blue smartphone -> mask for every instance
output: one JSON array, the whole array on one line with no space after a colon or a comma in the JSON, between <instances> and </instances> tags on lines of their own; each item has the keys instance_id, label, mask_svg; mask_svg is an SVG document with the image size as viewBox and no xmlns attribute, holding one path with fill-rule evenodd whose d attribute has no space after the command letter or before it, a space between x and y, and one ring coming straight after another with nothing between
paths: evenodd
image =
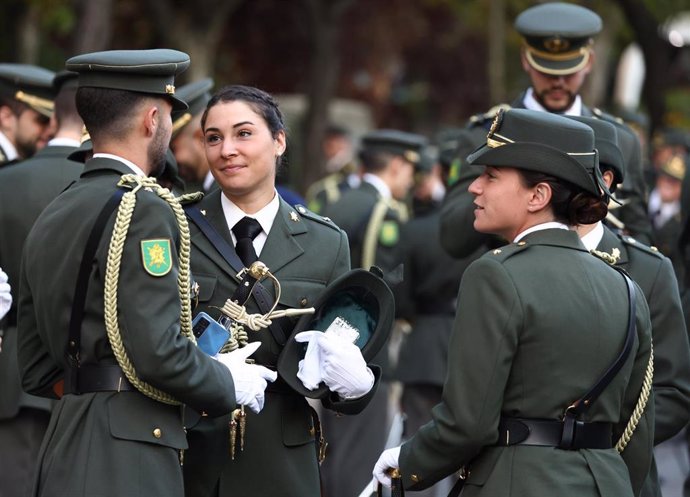
<instances>
[{"instance_id":1,"label":"blue smartphone","mask_svg":"<svg viewBox=\"0 0 690 497\"><path fill-rule=\"evenodd\" d=\"M204 312L200 312L194 319L192 323L192 329L197 341L197 345L202 351L211 356L215 356L221 349L230 337L230 332L224 327Z\"/></svg>"}]
</instances>

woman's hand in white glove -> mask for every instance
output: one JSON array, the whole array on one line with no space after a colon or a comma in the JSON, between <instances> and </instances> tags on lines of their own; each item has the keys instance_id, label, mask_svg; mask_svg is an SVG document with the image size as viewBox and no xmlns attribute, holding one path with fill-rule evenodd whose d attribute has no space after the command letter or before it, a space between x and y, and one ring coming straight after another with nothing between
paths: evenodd
<instances>
[{"instance_id":1,"label":"woman's hand in white glove","mask_svg":"<svg viewBox=\"0 0 690 497\"><path fill-rule=\"evenodd\" d=\"M372 370L368 368L359 348L352 343L332 333L324 333L317 331L307 331L296 334L295 340L299 342L307 342L316 339L319 349L321 379L331 391L337 392L343 400L359 398L368 393L374 385L375 380Z\"/></svg>"},{"instance_id":2,"label":"woman's hand in white glove","mask_svg":"<svg viewBox=\"0 0 690 497\"><path fill-rule=\"evenodd\" d=\"M391 488L391 479L387 472L390 469L399 469L399 462L400 446L389 449L384 450L375 464L372 474L373 474L375 480Z\"/></svg>"}]
</instances>

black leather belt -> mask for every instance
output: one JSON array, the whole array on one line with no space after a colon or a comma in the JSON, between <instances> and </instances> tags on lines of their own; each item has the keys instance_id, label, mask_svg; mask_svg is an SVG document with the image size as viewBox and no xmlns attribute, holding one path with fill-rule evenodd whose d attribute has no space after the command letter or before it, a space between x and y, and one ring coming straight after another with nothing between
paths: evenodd
<instances>
[{"instance_id":1,"label":"black leather belt","mask_svg":"<svg viewBox=\"0 0 690 497\"><path fill-rule=\"evenodd\" d=\"M128 381L124 373L120 367L116 365L110 366L92 366L86 365L76 368L76 373L73 377L76 384L72 384L68 382L65 385L65 393L80 394L93 392L122 391L133 391L137 389Z\"/></svg>"},{"instance_id":2,"label":"black leather belt","mask_svg":"<svg viewBox=\"0 0 690 497\"><path fill-rule=\"evenodd\" d=\"M612 423L604 423L575 421L574 435L570 444L565 443L563 433L565 424L561 421L553 420L514 418L502 417L499 424L499 438L496 445L501 446L523 445L556 447L567 450L590 449L609 449L613 447L612 438Z\"/></svg>"}]
</instances>

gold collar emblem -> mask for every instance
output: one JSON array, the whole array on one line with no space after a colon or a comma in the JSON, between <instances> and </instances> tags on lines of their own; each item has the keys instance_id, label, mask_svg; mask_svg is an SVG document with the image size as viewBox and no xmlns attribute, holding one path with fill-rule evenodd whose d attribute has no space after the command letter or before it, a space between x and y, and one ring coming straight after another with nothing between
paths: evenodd
<instances>
[{"instance_id":1,"label":"gold collar emblem","mask_svg":"<svg viewBox=\"0 0 690 497\"><path fill-rule=\"evenodd\" d=\"M291 211L290 214L290 218L293 222L297 222L299 221L299 217L295 211Z\"/></svg>"}]
</instances>

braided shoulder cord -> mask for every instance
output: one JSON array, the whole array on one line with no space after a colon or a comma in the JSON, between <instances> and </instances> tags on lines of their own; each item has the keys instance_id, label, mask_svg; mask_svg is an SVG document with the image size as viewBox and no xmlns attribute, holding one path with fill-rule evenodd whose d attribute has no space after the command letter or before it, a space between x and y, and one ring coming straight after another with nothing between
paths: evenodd
<instances>
[{"instance_id":1,"label":"braided shoulder cord","mask_svg":"<svg viewBox=\"0 0 690 497\"><path fill-rule=\"evenodd\" d=\"M623 433L614 448L620 453L624 450L631 439L634 432L644 412L652 387L653 374L654 368L653 364L654 356L652 343L650 350L650 355L647 367L645 372L645 376L639 398Z\"/></svg>"},{"instance_id":2,"label":"braided shoulder cord","mask_svg":"<svg viewBox=\"0 0 690 497\"><path fill-rule=\"evenodd\" d=\"M128 185L132 186L132 191L125 193L118 209L115 224L109 245L105 278L104 305L105 324L109 341L117 361L131 384L146 396L163 403L175 405L180 404L173 397L139 379L124 347L118 321L117 308L117 292L121 262L124 245L136 202L136 193L143 187L152 190L168 204L174 212L180 233L178 288L181 306L180 321L182 334L195 343L195 339L192 330L192 317L190 297L191 291L190 264L190 235L186 217L178 199L167 189L160 186L154 178L144 178L129 173L120 179L118 186Z\"/></svg>"}]
</instances>

